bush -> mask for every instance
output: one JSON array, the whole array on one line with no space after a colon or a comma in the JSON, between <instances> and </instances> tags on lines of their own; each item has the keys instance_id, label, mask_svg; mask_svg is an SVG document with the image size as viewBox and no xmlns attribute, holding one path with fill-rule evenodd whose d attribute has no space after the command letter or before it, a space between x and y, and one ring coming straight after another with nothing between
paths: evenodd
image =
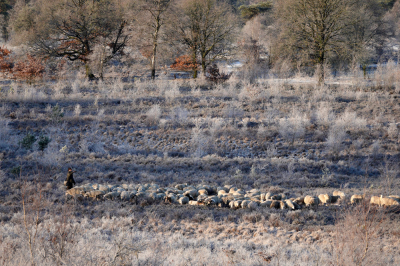
<instances>
[{"instance_id":1,"label":"bush","mask_svg":"<svg viewBox=\"0 0 400 266\"><path fill-rule=\"evenodd\" d=\"M197 68L199 64L197 62L193 62L192 58L188 55L184 55L175 59L175 61L170 67L175 70L182 71L190 71Z\"/></svg>"},{"instance_id":2,"label":"bush","mask_svg":"<svg viewBox=\"0 0 400 266\"><path fill-rule=\"evenodd\" d=\"M334 240L331 244L333 253L332 260L332 265L388 265L389 258L385 256L385 252L381 248L381 242L384 237L384 229L388 224L384 213L372 208L371 209L369 204L362 204L355 208L344 211L336 222L334 234Z\"/></svg>"},{"instance_id":3,"label":"bush","mask_svg":"<svg viewBox=\"0 0 400 266\"><path fill-rule=\"evenodd\" d=\"M40 60L28 54L26 59L25 61L17 62L12 70L14 78L18 79L22 79L27 81L31 84L34 79L42 77L45 68L43 64L42 65L41 60Z\"/></svg>"},{"instance_id":4,"label":"bush","mask_svg":"<svg viewBox=\"0 0 400 266\"><path fill-rule=\"evenodd\" d=\"M32 135L29 133L20 141L20 145L27 150L33 149L32 148L32 147L36 140L36 137Z\"/></svg>"},{"instance_id":5,"label":"bush","mask_svg":"<svg viewBox=\"0 0 400 266\"><path fill-rule=\"evenodd\" d=\"M64 111L57 103L56 106L55 106L51 109L50 118L53 123L57 123L61 122L61 121L64 116Z\"/></svg>"},{"instance_id":6,"label":"bush","mask_svg":"<svg viewBox=\"0 0 400 266\"><path fill-rule=\"evenodd\" d=\"M39 139L38 143L39 147L40 152L41 151L45 151L43 150L46 149L51 140L50 139L49 137L45 136L40 136Z\"/></svg>"},{"instance_id":7,"label":"bush","mask_svg":"<svg viewBox=\"0 0 400 266\"><path fill-rule=\"evenodd\" d=\"M231 74L220 73L218 66L215 64L211 64L207 69L206 78L209 80L217 83L226 81L227 80L230 78Z\"/></svg>"},{"instance_id":8,"label":"bush","mask_svg":"<svg viewBox=\"0 0 400 266\"><path fill-rule=\"evenodd\" d=\"M16 176L19 176L21 171L21 166L17 166L13 167L10 171L10 173Z\"/></svg>"},{"instance_id":9,"label":"bush","mask_svg":"<svg viewBox=\"0 0 400 266\"><path fill-rule=\"evenodd\" d=\"M162 111L159 105L154 105L153 107L146 112L146 121L149 126L152 126L157 125L161 117Z\"/></svg>"},{"instance_id":10,"label":"bush","mask_svg":"<svg viewBox=\"0 0 400 266\"><path fill-rule=\"evenodd\" d=\"M297 110L293 110L292 116L288 118L284 118L280 119L279 124L279 132L282 137L288 141L290 141L291 145L293 145L294 141L297 139L302 138L305 134L305 129L309 122L306 116L301 115Z\"/></svg>"},{"instance_id":11,"label":"bush","mask_svg":"<svg viewBox=\"0 0 400 266\"><path fill-rule=\"evenodd\" d=\"M36 58L31 55L27 54L26 60L22 61L18 61L14 62L14 58L11 58L12 51L4 47L0 47L0 71L7 74L11 74L12 78L25 80L31 83L34 79L42 77L45 69L45 67L42 63L42 60Z\"/></svg>"}]
</instances>

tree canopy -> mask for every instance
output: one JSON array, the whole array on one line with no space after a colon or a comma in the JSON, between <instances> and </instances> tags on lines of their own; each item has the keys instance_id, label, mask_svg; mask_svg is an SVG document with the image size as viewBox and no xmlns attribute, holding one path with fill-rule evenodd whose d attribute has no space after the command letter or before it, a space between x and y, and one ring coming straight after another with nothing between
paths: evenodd
<instances>
[{"instance_id":1,"label":"tree canopy","mask_svg":"<svg viewBox=\"0 0 400 266\"><path fill-rule=\"evenodd\" d=\"M90 60L89 56L93 51L96 45L108 46L109 53L100 59L104 61L122 52L127 40L128 36L124 34L124 30L126 23L121 8L115 2L108 0L100 0L96 1L86 0L57 0L50 2L42 0L17 7L19 9L16 15L13 25L14 30L17 34L22 35L32 48L39 54L46 57L63 57L72 61L79 60L83 62L87 65L87 76L92 75L87 64Z\"/></svg>"},{"instance_id":2,"label":"tree canopy","mask_svg":"<svg viewBox=\"0 0 400 266\"><path fill-rule=\"evenodd\" d=\"M260 14L264 13L272 9L272 4L269 2L261 2L261 3L250 5L243 5L239 7L239 10L241 14L241 17L245 19L245 20L249 20Z\"/></svg>"},{"instance_id":3,"label":"tree canopy","mask_svg":"<svg viewBox=\"0 0 400 266\"><path fill-rule=\"evenodd\" d=\"M318 73L319 81L324 82L326 66L347 66L358 64L365 65L372 61L386 60L393 56L394 51L389 50L400 43L398 7L400 1L390 0L288 0L253 2L245 1L201 0L48 0L22 1L0 0L0 15L3 19L2 29L3 39L7 41L9 31L14 45L23 44L29 47L30 54L47 58L62 58L85 64L87 77L102 76L104 66L114 58L134 55L137 61L150 63L149 69L153 80L156 76L157 61L172 65L183 58L186 66L191 66L194 78L200 69L205 74L207 66L218 60L239 59L246 62L246 66L252 65L261 69L261 63L268 62L262 68L277 68L280 64L309 73Z\"/></svg>"}]
</instances>

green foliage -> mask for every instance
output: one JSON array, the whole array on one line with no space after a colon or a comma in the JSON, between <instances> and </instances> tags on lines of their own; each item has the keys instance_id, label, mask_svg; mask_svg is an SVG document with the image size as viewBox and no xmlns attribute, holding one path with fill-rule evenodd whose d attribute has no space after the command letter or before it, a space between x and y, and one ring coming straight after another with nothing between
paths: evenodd
<instances>
[{"instance_id":1,"label":"green foliage","mask_svg":"<svg viewBox=\"0 0 400 266\"><path fill-rule=\"evenodd\" d=\"M47 148L48 144L52 141L51 140L49 137L45 136L40 136L39 139L38 143L39 147L39 150L42 151Z\"/></svg>"},{"instance_id":2,"label":"green foliage","mask_svg":"<svg viewBox=\"0 0 400 266\"><path fill-rule=\"evenodd\" d=\"M377 1L386 11L391 9L394 5L394 3L397 1L395 0L379 0Z\"/></svg>"},{"instance_id":3,"label":"green foliage","mask_svg":"<svg viewBox=\"0 0 400 266\"><path fill-rule=\"evenodd\" d=\"M245 5L240 6L239 9L240 12L243 19L244 18L245 20L249 20L255 17L260 14L264 13L272 9L272 4L269 2L262 2L257 4L245 6Z\"/></svg>"},{"instance_id":4,"label":"green foliage","mask_svg":"<svg viewBox=\"0 0 400 266\"><path fill-rule=\"evenodd\" d=\"M61 122L62 118L64 117L64 113L62 108L57 103L56 106L53 107L50 114L50 119L53 121L51 122L57 123Z\"/></svg>"},{"instance_id":5,"label":"green foliage","mask_svg":"<svg viewBox=\"0 0 400 266\"><path fill-rule=\"evenodd\" d=\"M17 176L20 175L21 170L21 166L20 165L18 166L13 167L10 171L10 173Z\"/></svg>"},{"instance_id":6,"label":"green foliage","mask_svg":"<svg viewBox=\"0 0 400 266\"><path fill-rule=\"evenodd\" d=\"M35 141L36 141L36 137L35 136L30 134L31 133L27 133L27 135L20 141L20 145L26 149L28 150L32 149L32 147Z\"/></svg>"}]
</instances>

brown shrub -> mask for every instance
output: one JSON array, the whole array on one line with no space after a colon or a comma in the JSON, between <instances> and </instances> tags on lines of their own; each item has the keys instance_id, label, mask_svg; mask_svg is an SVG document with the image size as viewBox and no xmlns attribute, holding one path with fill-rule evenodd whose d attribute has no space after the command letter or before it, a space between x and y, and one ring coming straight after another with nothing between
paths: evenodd
<instances>
[{"instance_id":1,"label":"brown shrub","mask_svg":"<svg viewBox=\"0 0 400 266\"><path fill-rule=\"evenodd\" d=\"M190 71L197 68L199 64L197 62L193 62L192 58L188 55L183 55L175 59L175 61L170 67L175 70L182 71Z\"/></svg>"},{"instance_id":2,"label":"brown shrub","mask_svg":"<svg viewBox=\"0 0 400 266\"><path fill-rule=\"evenodd\" d=\"M333 265L384 265L385 256L382 252L381 240L384 236L383 229L387 220L384 213L372 208L367 202L356 206L345 211L336 222L333 241L331 245L333 256Z\"/></svg>"}]
</instances>

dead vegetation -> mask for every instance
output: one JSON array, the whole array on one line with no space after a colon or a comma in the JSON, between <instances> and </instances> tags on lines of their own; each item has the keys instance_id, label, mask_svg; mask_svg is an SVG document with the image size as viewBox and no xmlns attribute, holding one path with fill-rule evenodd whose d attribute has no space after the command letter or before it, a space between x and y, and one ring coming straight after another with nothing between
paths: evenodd
<instances>
[{"instance_id":1,"label":"dead vegetation","mask_svg":"<svg viewBox=\"0 0 400 266\"><path fill-rule=\"evenodd\" d=\"M165 80L125 82L121 80L90 81L77 79L48 83L27 84L4 81L1 92L0 111L0 195L1 265L28 264L95 264L101 261L111 264L169 265L178 264L203 265L215 261L222 265L235 264L259 265L263 263L311 265L331 262L335 265L368 265L373 257L380 256L382 265L399 264L398 251L398 208L386 206L390 202L395 204L399 190L399 93L397 81L388 87L379 88L373 84L347 80L322 86L290 80L261 79L251 85L233 77L223 83L210 83L206 80ZM40 212L37 228L36 247L31 258L23 220L23 207L19 197L23 189L21 175L26 183L40 181L43 199L51 203ZM66 197L63 184L68 166L76 170L75 179L79 187L75 188L73 200ZM156 188L176 188L183 193L158 192ZM365 207L373 195L377 206ZM139 188L145 184L154 187L154 192ZM66 219L62 214L65 205L71 212ZM357 195L358 204L350 205L352 195ZM348 225L351 235L341 231L344 224ZM91 191L88 183L99 184ZM297 209L303 204L309 204L309 208ZM369 231L360 226L363 220ZM180 201L188 205L173 204ZM219 208L219 204L231 207Z\"/></svg>"}]
</instances>

